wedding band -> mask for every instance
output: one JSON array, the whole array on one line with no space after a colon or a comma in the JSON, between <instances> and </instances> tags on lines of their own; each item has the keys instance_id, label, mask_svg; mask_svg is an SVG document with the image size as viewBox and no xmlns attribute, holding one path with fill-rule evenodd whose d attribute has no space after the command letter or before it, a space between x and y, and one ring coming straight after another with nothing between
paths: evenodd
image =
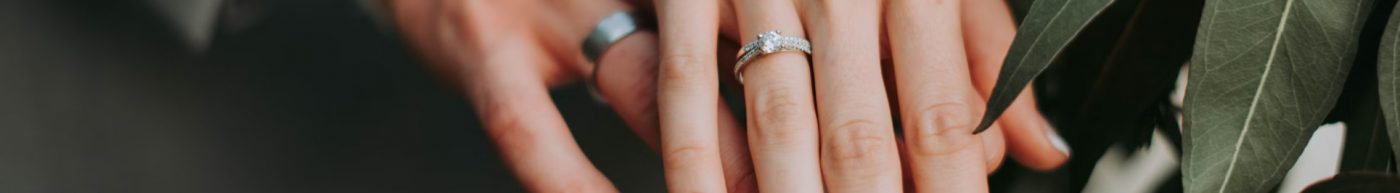
<instances>
[{"instance_id":1,"label":"wedding band","mask_svg":"<svg viewBox=\"0 0 1400 193\"><path fill-rule=\"evenodd\" d=\"M588 61L594 68L592 77L586 78L585 84L592 97L597 101L601 103L607 103L596 89L594 84L597 77L598 65L599 59L611 45L633 33L639 29L639 21L632 13L625 11L615 11L598 22L587 36L586 36L582 45L582 52L587 57Z\"/></svg>"},{"instance_id":2,"label":"wedding band","mask_svg":"<svg viewBox=\"0 0 1400 193\"><path fill-rule=\"evenodd\" d=\"M582 48L584 54L590 62L596 64L603 53L614 43L638 30L638 22L636 18L632 13L624 11L615 11L615 12L603 18L592 30L586 37L583 43Z\"/></svg>"},{"instance_id":3,"label":"wedding band","mask_svg":"<svg viewBox=\"0 0 1400 193\"><path fill-rule=\"evenodd\" d=\"M810 56L811 50L810 42L804 38L792 36L783 36L780 30L774 30L759 34L757 39L746 44L740 49L738 60L734 68L734 73L738 81L742 84L743 80L742 71L748 62L760 56L781 52L790 51L800 51Z\"/></svg>"}]
</instances>

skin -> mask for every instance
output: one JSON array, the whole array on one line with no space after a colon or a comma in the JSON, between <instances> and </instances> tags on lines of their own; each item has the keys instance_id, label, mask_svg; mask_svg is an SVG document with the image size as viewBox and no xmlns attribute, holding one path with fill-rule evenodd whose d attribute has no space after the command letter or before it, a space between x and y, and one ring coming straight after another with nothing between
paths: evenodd
<instances>
[{"instance_id":1,"label":"skin","mask_svg":"<svg viewBox=\"0 0 1400 193\"><path fill-rule=\"evenodd\" d=\"M890 31L890 38L904 40L890 42L894 63L896 82L909 84L898 84L899 106L912 108L902 108L901 118L906 125L905 139L916 192L987 192L985 178L967 178L984 174L987 162L983 159L982 137L974 136L972 130L976 123L975 115L981 114L981 98L973 89L964 50L960 31L954 26L959 26L959 1L942 1L890 0L887 24Z\"/></svg>"},{"instance_id":2,"label":"skin","mask_svg":"<svg viewBox=\"0 0 1400 193\"><path fill-rule=\"evenodd\" d=\"M1012 17L1003 1L994 1L964 0L962 4L962 31L966 40L965 47L974 85L984 100L990 97L995 85L996 79L1016 32ZM1047 137L1047 132L1054 132L1037 110L1031 89L1027 88L998 120L998 125L1005 125L1004 136L1011 156L1024 166L1041 171L1053 170L1066 162L1070 152L1056 150ZM989 129L985 135L993 135Z\"/></svg>"},{"instance_id":3,"label":"skin","mask_svg":"<svg viewBox=\"0 0 1400 193\"><path fill-rule=\"evenodd\" d=\"M473 104L503 160L529 192L617 192L616 188L584 157L547 93L549 88L579 81L596 73L595 86L602 96L634 131L653 147L661 147L656 98L657 35L650 31L639 31L614 43L601 57L597 65L589 65L577 46L595 23L612 11L632 9L624 2L608 0L560 1L532 0L492 1L456 1L395 0L385 2L391 9L401 32L410 44L442 79L459 87ZM721 153L704 155L704 159L717 160L725 170L717 175L724 177L716 187L733 192L754 191L752 169L743 132L731 112L716 99L706 105L713 110L716 143L725 144L713 148Z\"/></svg>"},{"instance_id":4,"label":"skin","mask_svg":"<svg viewBox=\"0 0 1400 193\"><path fill-rule=\"evenodd\" d=\"M787 52L764 56L763 60L753 61L746 70L748 78L744 87L746 104L753 108L747 108L748 114L755 116L748 121L748 138L756 169L761 192L823 192L824 186L813 186L822 183L818 143L818 125L813 95L807 94L812 92L809 62L805 56L797 52ZM739 28L742 34L758 34L771 27L787 34L805 34L796 11L790 1L734 1L738 20L759 22L741 22ZM743 42L755 41L757 36L743 36ZM755 10L770 10L765 12Z\"/></svg>"},{"instance_id":5,"label":"skin","mask_svg":"<svg viewBox=\"0 0 1400 193\"><path fill-rule=\"evenodd\" d=\"M994 171L1007 151L1022 164L1035 169L1049 170L1059 166L1068 158L1068 152L1056 149L1047 137L1049 128L1030 100L1018 100L989 132L974 136L971 132L988 96L1015 31L1009 12L1001 1L919 0L849 1L787 0L745 0L719 1L661 0L654 2L661 25L662 59L660 85L679 89L658 91L662 118L662 132L711 132L712 125L695 124L712 118L694 115L704 111L695 102L712 100L716 71L711 60L688 60L716 55L704 46L718 35L747 42L757 39L751 35L734 36L732 30L737 27L738 34L756 34L776 29L789 36L807 37L814 44L810 62L799 53L781 53L762 56L746 66L744 87L748 116L748 137L759 188L767 192L902 192L906 186L915 192L987 192L986 178L969 178ZM668 178L685 178L668 182L672 192L717 192L711 180L721 179L703 170L724 170L704 159L681 159L696 153L666 155L668 164L685 167L668 168ZM688 143L696 141L712 141L704 135L662 135L662 141L687 141L686 147L706 147L711 145ZM905 126L902 138L891 131L896 117ZM736 15L732 22L722 15L730 10ZM674 174L670 169L687 171Z\"/></svg>"},{"instance_id":6,"label":"skin","mask_svg":"<svg viewBox=\"0 0 1400 193\"><path fill-rule=\"evenodd\" d=\"M1029 100L1016 101L993 129L979 136L969 132L990 90L1015 30L1009 14L1001 1L940 1L890 0L882 1L746 0L630 2L638 8L656 9L659 33L643 31L618 41L602 57L596 68L586 62L577 45L596 22L611 11L632 9L627 3L604 0L425 1L421 0L387 0L403 35L443 79L458 86L475 107L503 160L530 192L616 192L615 188L593 167L574 142L547 93L547 89L596 75L596 88L631 128L663 155L668 187L672 192L788 192L985 191L985 179L966 177L986 174L996 169L1006 151L1027 167L1049 170L1063 163L1068 155L1054 149L1045 137L1048 127ZM715 93L721 82L734 83L729 72L735 51L728 41L753 41L753 34L781 28L785 35L808 37L815 45L811 60L801 54L784 53L765 56L748 65L744 90L749 122L740 125ZM892 132L894 117L905 123L903 138Z\"/></svg>"}]
</instances>

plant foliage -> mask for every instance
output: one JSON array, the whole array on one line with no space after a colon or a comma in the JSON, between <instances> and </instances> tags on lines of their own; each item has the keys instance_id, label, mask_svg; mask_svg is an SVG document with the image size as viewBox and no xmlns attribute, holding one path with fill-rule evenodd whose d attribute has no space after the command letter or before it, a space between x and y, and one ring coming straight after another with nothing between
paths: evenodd
<instances>
[{"instance_id":1,"label":"plant foliage","mask_svg":"<svg viewBox=\"0 0 1400 193\"><path fill-rule=\"evenodd\" d=\"M1154 131L1168 135L1182 155L1181 181L1185 192L1268 192L1274 190L1286 172L1293 166L1319 124L1334 121L1346 122L1348 130L1341 170L1395 175L1394 158L1400 155L1400 76L1400 15L1394 15L1395 0L1036 0L1024 13L1019 32L1006 60L977 132L987 128L1025 87L1033 85L1043 113L1063 133L1076 153L1068 166L1075 191L1080 191L1098 158L1113 144L1135 150L1148 144ZM1188 66L1184 105L1179 109L1167 101L1184 66Z\"/></svg>"}]
</instances>

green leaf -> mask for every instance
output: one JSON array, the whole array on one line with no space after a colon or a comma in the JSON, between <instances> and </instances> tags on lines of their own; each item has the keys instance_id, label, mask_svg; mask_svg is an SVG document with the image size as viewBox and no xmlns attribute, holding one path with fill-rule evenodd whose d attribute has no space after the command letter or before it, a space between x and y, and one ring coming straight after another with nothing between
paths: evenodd
<instances>
[{"instance_id":1,"label":"green leaf","mask_svg":"<svg viewBox=\"0 0 1400 193\"><path fill-rule=\"evenodd\" d=\"M1355 55L1358 34L1370 8L1371 0L1208 0L1202 16L1190 69L1184 109L1185 125L1183 172L1187 192L1227 192L1232 193L1265 192L1281 181L1283 175L1296 161L1311 135L1335 104Z\"/></svg>"},{"instance_id":2,"label":"green leaf","mask_svg":"<svg viewBox=\"0 0 1400 193\"><path fill-rule=\"evenodd\" d=\"M1396 102L1400 97L1400 77L1400 11L1393 11L1385 31L1383 35L1377 64L1379 84L1379 93L1386 126L1389 130L1389 137L1394 153L1395 158L1400 159L1400 102ZM1400 5L1397 5L1396 9L1400 9Z\"/></svg>"},{"instance_id":3,"label":"green leaf","mask_svg":"<svg viewBox=\"0 0 1400 193\"><path fill-rule=\"evenodd\" d=\"M981 122L976 130L977 134L987 129L1004 111L1027 85L1046 68L1079 33L1086 26L1107 7L1115 0L1036 0L1023 20L1005 61L992 94L988 101L986 110Z\"/></svg>"}]
</instances>

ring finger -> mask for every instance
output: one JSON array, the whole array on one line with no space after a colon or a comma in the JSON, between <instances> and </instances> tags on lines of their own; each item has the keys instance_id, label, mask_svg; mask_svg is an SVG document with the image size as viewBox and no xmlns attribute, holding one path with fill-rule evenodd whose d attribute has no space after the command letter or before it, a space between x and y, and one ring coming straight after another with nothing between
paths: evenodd
<instances>
[{"instance_id":1,"label":"ring finger","mask_svg":"<svg viewBox=\"0 0 1400 193\"><path fill-rule=\"evenodd\" d=\"M748 119L750 148L758 179L760 192L823 192L820 175L817 127L808 62L804 54L798 51L789 51L758 56L735 71L737 75L744 77ZM742 42L754 42L758 39L755 35L777 29L785 36L804 36L801 20L799 20L793 2L778 0L735 0L734 4L740 27L741 34L750 34L742 37Z\"/></svg>"}]
</instances>

